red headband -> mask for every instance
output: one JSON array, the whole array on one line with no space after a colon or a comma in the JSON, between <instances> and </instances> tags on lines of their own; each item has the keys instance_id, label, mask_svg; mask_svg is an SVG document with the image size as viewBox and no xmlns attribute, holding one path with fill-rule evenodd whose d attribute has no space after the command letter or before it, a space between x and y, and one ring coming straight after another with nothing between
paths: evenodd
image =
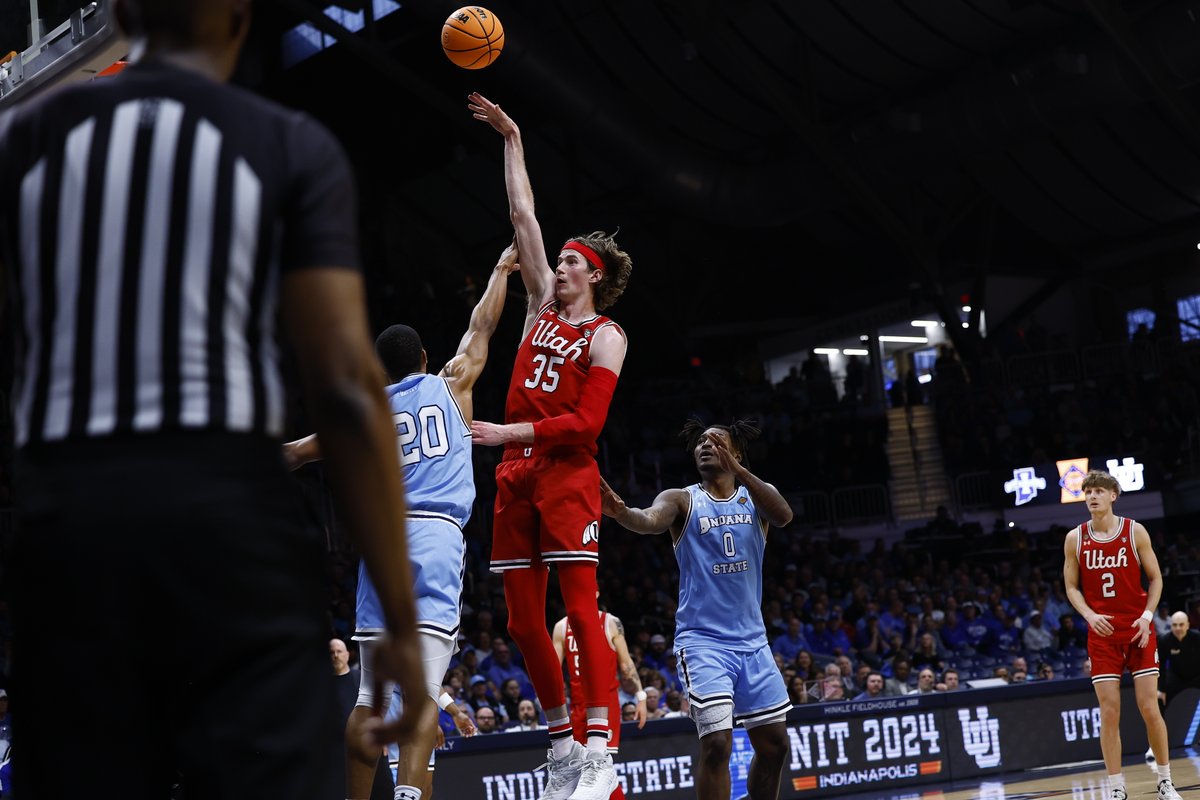
<instances>
[{"instance_id":1,"label":"red headband","mask_svg":"<svg viewBox=\"0 0 1200 800\"><path fill-rule=\"evenodd\" d=\"M601 257L592 249L583 243L575 241L569 241L562 246L562 250L574 250L582 254L587 261L596 269L601 270L605 268Z\"/></svg>"}]
</instances>

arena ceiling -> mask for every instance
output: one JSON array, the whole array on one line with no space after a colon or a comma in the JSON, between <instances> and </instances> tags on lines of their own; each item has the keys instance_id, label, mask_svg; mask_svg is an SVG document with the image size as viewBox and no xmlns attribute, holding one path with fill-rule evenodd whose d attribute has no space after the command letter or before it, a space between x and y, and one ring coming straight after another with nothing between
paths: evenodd
<instances>
[{"instance_id":1,"label":"arena ceiling","mask_svg":"<svg viewBox=\"0 0 1200 800\"><path fill-rule=\"evenodd\" d=\"M477 89L503 105L522 127L540 217L548 241L599 228L619 231L636 269L620 313L686 331L737 329L753 336L915 293L935 298L937 287L994 273L1020 273L1062 282L1090 269L1129 265L1165 253L1195 251L1200 210L1200 0L489 0L506 30L505 51L493 66L476 72L456 68L440 52L439 30L457 0L403 0L399 8L352 34L325 15L320 0L260 0L253 51L238 79L321 118L343 138L360 172L378 312L418 295L435 303L462 290L466 275L480 279L511 234L503 188L501 139L466 112L467 92ZM281 68L281 39L301 23L318 28L338 43L293 67ZM340 7L361 11L365 0L345 0Z\"/></svg>"}]
</instances>

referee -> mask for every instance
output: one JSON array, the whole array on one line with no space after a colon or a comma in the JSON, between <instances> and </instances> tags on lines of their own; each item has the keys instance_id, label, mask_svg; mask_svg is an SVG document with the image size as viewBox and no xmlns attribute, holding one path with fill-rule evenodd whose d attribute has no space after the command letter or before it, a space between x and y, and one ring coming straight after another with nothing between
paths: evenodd
<instances>
[{"instance_id":1,"label":"referee","mask_svg":"<svg viewBox=\"0 0 1200 800\"><path fill-rule=\"evenodd\" d=\"M1163 668L1160 673L1159 698L1164 705L1168 705L1179 692L1188 687L1200 688L1200 633L1189 630L1189 617L1184 611L1177 611L1170 618L1170 631L1158 637L1159 661Z\"/></svg>"},{"instance_id":2,"label":"referee","mask_svg":"<svg viewBox=\"0 0 1200 800\"><path fill-rule=\"evenodd\" d=\"M330 767L336 700L328 653L323 538L309 521L281 458L286 401L277 318L296 353L306 402L319 434L343 520L355 536L381 595L390 638L376 668L414 698L425 694L415 630L395 440L368 331L358 253L356 191L346 156L328 131L311 119L227 85L247 33L251 0L112 0L117 20L130 40L133 65L114 78L71 85L30 100L0 118L0 255L15 331L16 539L13 564L15 797L163 799L178 774L190 798L343 798ZM64 746L80 751L90 769L63 768ZM404 720L392 733L406 733L416 720Z\"/></svg>"}]
</instances>

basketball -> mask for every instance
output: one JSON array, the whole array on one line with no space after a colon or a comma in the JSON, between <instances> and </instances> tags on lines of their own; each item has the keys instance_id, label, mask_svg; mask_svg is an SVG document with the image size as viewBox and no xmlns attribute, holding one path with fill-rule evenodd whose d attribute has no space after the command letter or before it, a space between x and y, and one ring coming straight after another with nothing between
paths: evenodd
<instances>
[{"instance_id":1,"label":"basketball","mask_svg":"<svg viewBox=\"0 0 1200 800\"><path fill-rule=\"evenodd\" d=\"M454 64L465 69L479 69L489 66L499 57L504 45L504 29L498 18L487 9L477 6L464 6L451 14L443 25L441 37L443 51Z\"/></svg>"}]
</instances>

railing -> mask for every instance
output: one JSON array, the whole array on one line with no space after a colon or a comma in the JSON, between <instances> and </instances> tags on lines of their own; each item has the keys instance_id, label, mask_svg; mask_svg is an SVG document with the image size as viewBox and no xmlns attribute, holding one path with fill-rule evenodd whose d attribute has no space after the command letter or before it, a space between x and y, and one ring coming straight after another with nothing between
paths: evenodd
<instances>
[{"instance_id":1,"label":"railing","mask_svg":"<svg viewBox=\"0 0 1200 800\"><path fill-rule=\"evenodd\" d=\"M999 502L996 489L997 483L994 473L989 471L969 472L958 476L954 481L955 499L960 513L966 511L979 511L999 507Z\"/></svg>"},{"instance_id":2,"label":"railing","mask_svg":"<svg viewBox=\"0 0 1200 800\"><path fill-rule=\"evenodd\" d=\"M891 519L890 494L887 486L882 484L866 484L835 489L831 494L834 521L839 524L883 522Z\"/></svg>"},{"instance_id":3,"label":"railing","mask_svg":"<svg viewBox=\"0 0 1200 800\"><path fill-rule=\"evenodd\" d=\"M823 491L801 491L786 495L786 499L793 512L793 523L805 527L821 527L828 526L833 522L832 509L829 495Z\"/></svg>"}]
</instances>

